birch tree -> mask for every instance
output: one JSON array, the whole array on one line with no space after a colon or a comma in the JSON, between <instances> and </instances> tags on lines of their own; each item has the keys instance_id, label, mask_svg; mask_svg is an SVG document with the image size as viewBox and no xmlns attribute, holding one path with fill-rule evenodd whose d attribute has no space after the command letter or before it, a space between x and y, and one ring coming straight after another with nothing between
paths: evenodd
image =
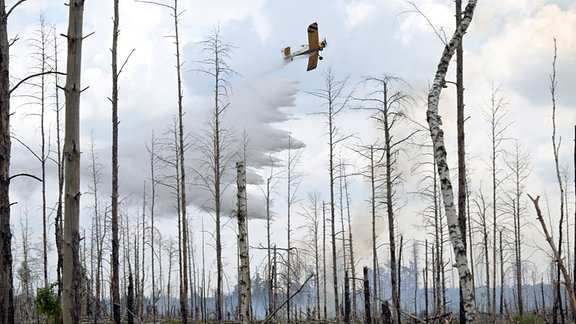
<instances>
[{"instance_id":1,"label":"birch tree","mask_svg":"<svg viewBox=\"0 0 576 324\"><path fill-rule=\"evenodd\" d=\"M246 183L246 173L244 161L236 162L237 174L237 186L238 190L237 195L238 200L237 205L238 240L238 242L240 264L239 275L240 273L239 284L239 291L240 297L239 314L241 323L246 324L250 323L251 290L250 277L249 248L247 220L248 222L247 206Z\"/></svg>"},{"instance_id":2,"label":"birch tree","mask_svg":"<svg viewBox=\"0 0 576 324\"><path fill-rule=\"evenodd\" d=\"M468 264L466 249L459 225L457 212L454 203L453 187L451 181L447 158L446 148L444 142L444 133L441 127L441 121L438 111L440 96L442 90L446 83L445 79L448 68L457 46L460 42L472 20L473 14L478 0L469 0L463 13L464 14L461 22L457 27L452 37L445 47L439 62L432 86L429 91L428 98L427 120L433 145L434 157L438 167L438 174L440 180L443 200L448 223L450 237L454 251L455 259L455 264L458 270L459 276L460 287L462 287L462 301L464 309L466 321L473 322L476 317L476 306L471 273Z\"/></svg>"}]
</instances>

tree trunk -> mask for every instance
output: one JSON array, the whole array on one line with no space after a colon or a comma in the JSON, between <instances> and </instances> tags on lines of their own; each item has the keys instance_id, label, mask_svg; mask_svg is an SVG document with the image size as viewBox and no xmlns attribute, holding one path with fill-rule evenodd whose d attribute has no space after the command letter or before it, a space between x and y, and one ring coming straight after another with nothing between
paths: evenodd
<instances>
[{"instance_id":1,"label":"tree trunk","mask_svg":"<svg viewBox=\"0 0 576 324\"><path fill-rule=\"evenodd\" d=\"M237 173L238 203L237 211L238 233L239 260L240 258L239 272L240 276L239 281L240 306L239 304L240 319L241 323L246 324L250 323L250 308L251 292L249 254L249 247L247 223L248 219L247 210L246 179L246 174L244 162L236 162Z\"/></svg>"},{"instance_id":2,"label":"tree trunk","mask_svg":"<svg viewBox=\"0 0 576 324\"><path fill-rule=\"evenodd\" d=\"M357 305L356 292L356 274L354 254L353 243L353 237L351 221L350 204L351 206L350 195L348 189L348 179L347 176L344 180L345 191L346 195L346 208L347 212L348 232L349 251L350 259L350 268L352 280L352 321L356 320Z\"/></svg>"},{"instance_id":3,"label":"tree trunk","mask_svg":"<svg viewBox=\"0 0 576 324\"><path fill-rule=\"evenodd\" d=\"M466 234L466 199L467 195L466 176L465 146L464 115L464 101L463 66L463 45L461 40L458 44L456 50L456 71L457 103L457 135L458 157L458 221L462 237L464 248L467 249ZM460 324L466 324L466 320L461 286L459 292L460 299L459 308L459 314ZM462 0L455 0L456 12L456 28L461 24L462 16Z\"/></svg>"},{"instance_id":4,"label":"tree trunk","mask_svg":"<svg viewBox=\"0 0 576 324\"><path fill-rule=\"evenodd\" d=\"M5 8L5 0L0 0L0 254L0 323L14 323L14 315L12 259L12 250L11 243L12 235L10 225L10 205L9 196L10 174L9 175L10 164L11 144L9 119L10 117L10 93L9 62L9 47L7 29L7 21L8 17Z\"/></svg>"},{"instance_id":5,"label":"tree trunk","mask_svg":"<svg viewBox=\"0 0 576 324\"><path fill-rule=\"evenodd\" d=\"M350 298L350 286L349 282L348 271L345 271L344 278L344 322L345 324L349 324L350 322L351 303Z\"/></svg>"},{"instance_id":6,"label":"tree trunk","mask_svg":"<svg viewBox=\"0 0 576 324\"><path fill-rule=\"evenodd\" d=\"M135 307L134 302L134 281L132 273L132 271L129 267L128 284L128 290L126 304L127 302L126 308L127 306L127 320L128 324L133 324L134 322Z\"/></svg>"},{"instance_id":7,"label":"tree trunk","mask_svg":"<svg viewBox=\"0 0 576 324\"><path fill-rule=\"evenodd\" d=\"M537 218L539 221L544 233L546 240L551 248L552 250L554 259L558 266L564 278L564 282L567 290L572 311L576 310L576 298L573 290L571 289L572 285L572 281L566 268L559 252L552 237L549 233L547 227L545 223L538 203L540 196L533 198L532 196L528 195L534 205L537 214Z\"/></svg>"},{"instance_id":8,"label":"tree trunk","mask_svg":"<svg viewBox=\"0 0 576 324\"><path fill-rule=\"evenodd\" d=\"M61 123L61 112L59 90L59 74L54 73L55 95L56 128L57 155L58 163L57 162L58 172L58 198L55 219L55 238L57 254L57 263L56 268L57 272L58 292L58 297L61 298L62 292L62 263L63 257L62 252L63 210L64 174L64 165L62 157ZM58 47L57 34L54 30L53 36L54 34L54 70L58 71Z\"/></svg>"},{"instance_id":9,"label":"tree trunk","mask_svg":"<svg viewBox=\"0 0 576 324\"><path fill-rule=\"evenodd\" d=\"M114 0L113 38L112 47L112 139L112 182L111 205L112 248L111 273L111 288L113 310L112 315L114 323L120 324L121 320L119 281L119 246L118 223L118 111L118 76L117 57L119 14L119 0Z\"/></svg>"},{"instance_id":10,"label":"tree trunk","mask_svg":"<svg viewBox=\"0 0 576 324\"><path fill-rule=\"evenodd\" d=\"M65 89L66 105L65 138L64 149L65 171L65 217L63 247L63 286L62 307L63 323L80 323L81 313L82 271L79 257L80 241L79 225L80 189L80 146L79 127L81 78L82 36L84 0L71 0L69 7L69 22L67 39L68 43L67 73Z\"/></svg>"},{"instance_id":11,"label":"tree trunk","mask_svg":"<svg viewBox=\"0 0 576 324\"><path fill-rule=\"evenodd\" d=\"M182 229L182 281L180 289L180 302L182 323L187 324L188 314L188 281L187 262L188 258L187 243L188 239L187 226L187 210L186 187L185 147L184 138L184 129L183 118L184 114L183 109L183 94L181 72L180 49L178 25L178 20L179 14L177 6L178 2L174 0L173 14L175 33L176 59L178 103L178 131L179 147L180 171L181 207Z\"/></svg>"},{"instance_id":12,"label":"tree trunk","mask_svg":"<svg viewBox=\"0 0 576 324\"><path fill-rule=\"evenodd\" d=\"M368 268L366 265L363 269L364 299L364 303L365 319L364 323L367 324L371 324L372 322L371 314L370 295L370 289L368 273Z\"/></svg>"},{"instance_id":13,"label":"tree trunk","mask_svg":"<svg viewBox=\"0 0 576 324\"><path fill-rule=\"evenodd\" d=\"M440 180L446 216L447 216L450 237L453 246L455 258L455 264L458 270L460 279L460 286L462 289L462 300L467 321L471 322L475 320L476 311L475 306L475 298L472 283L472 277L468 265L466 254L466 250L460 229L456 210L454 204L454 198L453 189L450 178L447 156L444 140L444 131L440 128L441 122L440 117L438 114L438 107L441 91L445 83L445 78L449 64L458 44L461 40L471 22L476 4L478 0L470 0L466 7L462 21L455 31L450 41L446 46L441 57L433 83L428 96L428 102L427 119L429 126L434 149L434 156L438 166L438 173Z\"/></svg>"}]
</instances>

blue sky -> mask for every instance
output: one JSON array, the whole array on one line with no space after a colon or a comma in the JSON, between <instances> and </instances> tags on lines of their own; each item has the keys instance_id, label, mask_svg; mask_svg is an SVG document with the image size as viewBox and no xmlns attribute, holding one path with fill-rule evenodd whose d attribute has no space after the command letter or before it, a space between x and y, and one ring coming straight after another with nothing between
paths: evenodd
<instances>
[{"instance_id":1,"label":"blue sky","mask_svg":"<svg viewBox=\"0 0 576 324\"><path fill-rule=\"evenodd\" d=\"M231 79L233 113L229 117L231 124L249 129L262 154L282 148L284 142L278 138L289 132L305 144L300 171L305 175L299 194L304 198L309 190L320 190L327 200L327 153L325 120L321 116L309 114L322 109L320 101L306 92L323 88L325 71L330 67L340 80L348 77L351 91L364 76L386 74L401 77L411 86L400 88L417 99L411 109L413 119L425 123L425 96L443 47L442 41L410 3L403 0L303 1L244 0L202 1L180 1L180 31L184 66L186 125L192 132L202 125L211 102L211 81L194 71L201 56L199 43L219 27L223 41L235 45L230 64L240 75ZM576 80L576 5L569 1L519 0L513 1L481 0L464 41L468 147L472 186L488 192L487 173L488 126L482 114L490 102L492 86L499 87L508 108L506 137L517 138L530 153L533 170L527 185L527 193L547 195L551 202L550 218L557 218L555 203L557 187L554 181L551 136L551 102L549 88L554 36L558 43L557 133L562 136L561 167L571 163L571 146L576 115L572 88ZM121 0L120 56L125 57L131 50L135 50L120 78L120 192L134 208L139 207L148 166L145 142L149 142L153 130L157 137L168 128L176 113L173 41L166 36L173 34L170 12L163 8L129 0ZM82 95L82 103L83 187L87 191L90 135L103 165L103 197L108 197L110 141L110 52L112 28L112 6L110 1L89 1L85 5L85 33L95 33L84 40L83 85L89 87ZM66 33L67 9L60 0L36 0L22 3L9 19L9 34L21 38L11 48L12 79L16 82L30 71L32 50L27 40L38 27L38 14L43 11L48 22L57 26L58 33ZM311 22L318 22L320 37L327 39L328 45L316 70L307 73L305 59L284 64L279 50L288 45L296 47L307 42L306 29ZM26 106L24 98L16 97L13 101L12 125L14 134L33 147L38 147L38 120L29 116L33 108ZM453 0L414 0L415 4L434 26L449 37L453 29ZM29 180L15 180L12 186L13 215L37 214L38 203L26 198L39 196L39 185ZM354 133L366 144L379 135L364 112L347 111L337 122L344 134ZM447 135L450 163L455 166L455 90L450 86L443 91L440 109ZM421 234L422 218L417 213L422 204L406 194L398 231L414 238ZM365 186L360 179L354 179L353 211L357 233L362 236L367 211ZM12 173L39 170L38 163L20 146L14 143ZM278 190L275 232L283 238L283 194ZM252 246L261 243L262 221L253 221ZM167 203L166 216L159 226L175 233L173 220ZM407 155L401 165L407 174L416 157ZM408 181L402 191L408 192L416 186L415 180L407 175ZM545 242L535 233L533 245ZM83 203L88 208L91 198L84 194ZM271 122L286 119L286 114L292 114L292 119L277 123ZM262 260L256 258L253 263L256 268ZM455 79L451 68L448 79ZM258 196L258 189L252 188L253 195ZM357 87L358 96L364 90ZM232 239L233 231L227 230Z\"/></svg>"}]
</instances>

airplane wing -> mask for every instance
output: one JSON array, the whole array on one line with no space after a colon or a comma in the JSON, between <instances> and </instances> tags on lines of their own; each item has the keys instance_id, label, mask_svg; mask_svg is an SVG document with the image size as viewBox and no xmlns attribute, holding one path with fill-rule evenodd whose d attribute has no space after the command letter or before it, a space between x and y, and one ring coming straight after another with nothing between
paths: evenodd
<instances>
[{"instance_id":1,"label":"airplane wing","mask_svg":"<svg viewBox=\"0 0 576 324\"><path fill-rule=\"evenodd\" d=\"M309 50L314 50L318 49L319 45L318 24L315 22L308 27L308 40Z\"/></svg>"},{"instance_id":2,"label":"airplane wing","mask_svg":"<svg viewBox=\"0 0 576 324\"><path fill-rule=\"evenodd\" d=\"M309 56L307 71L310 71L316 68L318 62L319 56L318 52L315 52L315 53Z\"/></svg>"}]
</instances>

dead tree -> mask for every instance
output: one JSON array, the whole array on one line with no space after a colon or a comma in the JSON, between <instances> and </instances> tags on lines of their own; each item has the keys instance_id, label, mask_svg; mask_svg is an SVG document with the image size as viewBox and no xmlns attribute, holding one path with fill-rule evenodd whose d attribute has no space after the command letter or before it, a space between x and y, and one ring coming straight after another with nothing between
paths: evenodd
<instances>
[{"instance_id":1,"label":"dead tree","mask_svg":"<svg viewBox=\"0 0 576 324\"><path fill-rule=\"evenodd\" d=\"M66 82L64 89L66 100L65 141L64 146L65 174L65 216L63 246L63 280L62 313L64 323L79 323L81 318L82 272L79 255L80 243L79 221L80 205L80 148L79 125L81 82L81 71L83 15L84 0L71 0L69 4L69 19L67 39L68 43L67 71Z\"/></svg>"},{"instance_id":2,"label":"dead tree","mask_svg":"<svg viewBox=\"0 0 576 324\"><path fill-rule=\"evenodd\" d=\"M515 141L513 151L506 153L504 161L511 175L511 189L507 195L507 199L511 202L510 207L513 220L514 243L513 244L515 269L516 293L518 311L521 316L524 314L524 306L523 279L522 254L523 237L521 230L523 226L522 220L522 216L524 216L525 210L521 201L525 188L525 183L530 173L529 154L522 150L518 141Z\"/></svg>"},{"instance_id":3,"label":"dead tree","mask_svg":"<svg viewBox=\"0 0 576 324\"><path fill-rule=\"evenodd\" d=\"M0 0L0 255L0 323L14 323L14 297L12 263L12 235L10 225L10 200L9 196L10 176L11 133L10 124L10 99L9 50L10 44L8 39L7 24L8 18L11 12L20 4L25 1L19 1L6 12L5 0Z\"/></svg>"},{"instance_id":4,"label":"dead tree","mask_svg":"<svg viewBox=\"0 0 576 324\"><path fill-rule=\"evenodd\" d=\"M347 106L350 98L350 94L346 92L347 79L337 81L333 72L330 68L325 74L325 88L308 93L323 100L328 111L320 113L327 118L326 122L328 129L329 143L329 168L330 210L331 232L332 264L334 307L336 321L340 321L340 309L338 282L336 237L335 198L334 188L335 184L335 171L334 158L336 146L348 137L338 135L338 129L336 125L336 116L344 110Z\"/></svg>"},{"instance_id":5,"label":"dead tree","mask_svg":"<svg viewBox=\"0 0 576 324\"><path fill-rule=\"evenodd\" d=\"M406 119L405 106L411 101L410 97L401 91L394 91L391 83L404 83L400 78L389 76L382 77L368 77L364 79L364 83L374 87L365 98L358 99L363 103L361 108L370 111L371 117L377 124L382 136L382 145L377 149L382 151L383 157L380 167L384 168L384 202L387 217L390 260L390 266L392 297L392 306L396 322L401 324L400 302L398 284L398 267L397 262L395 209L396 199L394 194L401 179L397 166L401 145L411 138L414 132L399 137L399 139L393 140L396 129L401 121Z\"/></svg>"},{"instance_id":6,"label":"dead tree","mask_svg":"<svg viewBox=\"0 0 576 324\"><path fill-rule=\"evenodd\" d=\"M238 245L240 262L238 271L240 276L238 286L239 284L239 317L241 323L246 324L250 323L251 290L250 277L249 250L247 220L248 222L246 187L246 173L244 161L236 162L237 174L237 186L238 190L237 195L237 212L238 234Z\"/></svg>"},{"instance_id":7,"label":"dead tree","mask_svg":"<svg viewBox=\"0 0 576 324\"><path fill-rule=\"evenodd\" d=\"M179 27L179 18L181 13L178 9L178 0L173 0L173 5L169 5L153 1L138 0L138 2L153 4L169 9L173 18L174 28L174 35L173 35L175 47L177 87L178 121L178 128L177 132L178 146L179 173L179 191L179 205L178 209L180 222L179 235L181 242L179 243L181 256L180 260L181 268L180 274L181 278L180 287L180 311L183 324L187 324L188 314L188 253L187 244L188 240L187 221L186 177L185 152L186 151L184 129L183 89L181 72L182 68L180 48Z\"/></svg>"},{"instance_id":8,"label":"dead tree","mask_svg":"<svg viewBox=\"0 0 576 324\"><path fill-rule=\"evenodd\" d=\"M209 76L212 80L214 93L212 110L209 115L208 128L205 132L205 138L201 138L196 141L198 149L203 156L202 167L196 173L200 180L201 184L211 195L211 201L207 209L214 214L215 225L217 279L216 298L215 303L217 320L223 320L223 301L224 274L222 256L222 239L221 235L222 227L222 197L230 182L224 182L225 174L232 168L231 161L231 132L222 125L226 109L230 106L228 101L229 79L237 73L227 64L234 46L223 42L219 31L217 28L212 35L202 42L202 50L209 57L202 61L198 62L202 67L196 70Z\"/></svg>"},{"instance_id":9,"label":"dead tree","mask_svg":"<svg viewBox=\"0 0 576 324\"><path fill-rule=\"evenodd\" d=\"M112 96L111 100L112 106L112 174L111 213L112 241L111 279L110 282L110 288L112 297L113 319L114 323L118 324L121 323L119 281L119 248L118 225L118 111L118 77L117 54L118 37L119 33L118 27L119 23L119 7L118 9L119 0L114 0L113 36L112 47Z\"/></svg>"},{"instance_id":10,"label":"dead tree","mask_svg":"<svg viewBox=\"0 0 576 324\"><path fill-rule=\"evenodd\" d=\"M474 322L476 315L476 306L471 273L468 265L467 254L459 224L458 217L454 203L454 197L447 159L447 155L444 140L444 131L440 128L441 122L438 112L438 108L441 92L446 83L445 79L448 68L457 46L460 42L472 20L473 15L477 0L469 0L467 5L461 22L457 27L450 41L446 45L443 51L434 79L433 83L428 95L428 101L427 120L429 127L434 149L434 156L438 166L438 173L440 181L446 216L448 221L449 231L455 256L455 264L459 272L460 284L462 291L462 300L467 322Z\"/></svg>"},{"instance_id":11,"label":"dead tree","mask_svg":"<svg viewBox=\"0 0 576 324\"><path fill-rule=\"evenodd\" d=\"M573 290L571 289L572 285L572 281L568 272L564 264L563 259L554 241L554 238L550 234L547 227L542 215L541 210L539 206L539 201L540 195L534 198L528 194L528 196L532 202L534 206L537 216L538 221L539 221L544 233L545 238L549 245L552 250L554 260L562 274L564 279L564 283L567 291L571 308L574 311L576 308L576 298Z\"/></svg>"}]
</instances>

